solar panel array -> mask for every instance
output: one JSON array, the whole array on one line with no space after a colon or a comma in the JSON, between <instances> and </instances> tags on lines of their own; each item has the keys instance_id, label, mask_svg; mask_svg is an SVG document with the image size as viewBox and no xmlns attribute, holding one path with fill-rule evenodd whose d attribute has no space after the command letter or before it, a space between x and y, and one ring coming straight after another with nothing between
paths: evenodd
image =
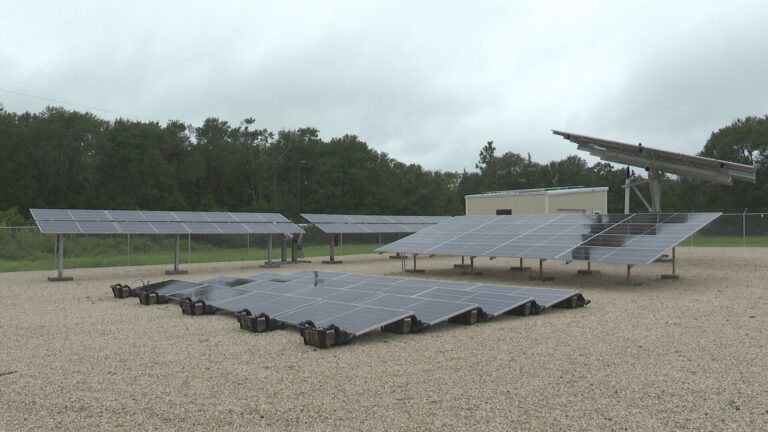
<instances>
[{"instance_id":1,"label":"solar panel array","mask_svg":"<svg viewBox=\"0 0 768 432\"><path fill-rule=\"evenodd\" d=\"M415 317L423 328L478 309L485 318L491 318L530 305L536 311L575 299L580 306L588 303L579 292L571 290L494 285L331 272L300 271L292 274L284 274L264 272L245 278L226 276L219 276L196 283L177 281L165 282L143 288L177 301L185 300L202 301L218 309L233 312L247 309L254 314L265 314L274 319L293 326L309 320L319 328L334 325L351 334L358 336L408 317Z\"/></svg>"},{"instance_id":2,"label":"solar panel array","mask_svg":"<svg viewBox=\"0 0 768 432\"><path fill-rule=\"evenodd\" d=\"M325 233L332 234L340 234L387 233L413 233L432 225L451 218L450 216L399 216L369 215L347 215L325 214L302 214L303 217Z\"/></svg>"},{"instance_id":3,"label":"solar panel array","mask_svg":"<svg viewBox=\"0 0 768 432\"><path fill-rule=\"evenodd\" d=\"M580 260L611 263L634 264L648 264L717 218L722 213L653 213L649 214L613 214L591 215L558 214L540 215L474 216L456 217L424 229L412 235L376 249L377 252L394 252L440 255L535 258L541 259Z\"/></svg>"},{"instance_id":4,"label":"solar panel array","mask_svg":"<svg viewBox=\"0 0 768 432\"><path fill-rule=\"evenodd\" d=\"M180 211L91 210L67 209L30 209L38 227L42 233L67 234L289 234L304 233L302 229L279 213L198 212Z\"/></svg>"}]
</instances>

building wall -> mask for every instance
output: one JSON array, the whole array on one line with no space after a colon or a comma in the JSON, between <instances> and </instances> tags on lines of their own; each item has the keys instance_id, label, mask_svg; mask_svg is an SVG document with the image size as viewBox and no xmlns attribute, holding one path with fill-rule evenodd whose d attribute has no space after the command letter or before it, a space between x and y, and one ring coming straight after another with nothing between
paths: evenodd
<instances>
[{"instance_id":1,"label":"building wall","mask_svg":"<svg viewBox=\"0 0 768 432\"><path fill-rule=\"evenodd\" d=\"M575 210L582 210L586 214L591 214L597 211L601 213L607 213L607 191L588 191L584 192L563 194L551 194L549 197L549 213L571 213Z\"/></svg>"},{"instance_id":2,"label":"building wall","mask_svg":"<svg viewBox=\"0 0 768 432\"><path fill-rule=\"evenodd\" d=\"M540 194L536 195L504 196L467 197L466 202L466 215L495 215L497 209L511 209L513 214L545 214L545 202L544 195Z\"/></svg>"},{"instance_id":3,"label":"building wall","mask_svg":"<svg viewBox=\"0 0 768 432\"><path fill-rule=\"evenodd\" d=\"M508 209L514 214L576 213L592 214L594 212L607 213L607 190L561 193L518 195L467 196L465 200L467 215L495 215L497 210Z\"/></svg>"}]
</instances>

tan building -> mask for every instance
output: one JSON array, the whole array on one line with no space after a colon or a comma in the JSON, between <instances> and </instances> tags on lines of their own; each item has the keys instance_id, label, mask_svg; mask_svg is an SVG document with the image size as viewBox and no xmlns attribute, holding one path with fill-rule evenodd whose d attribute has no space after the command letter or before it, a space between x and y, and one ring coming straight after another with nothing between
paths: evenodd
<instances>
[{"instance_id":1,"label":"tan building","mask_svg":"<svg viewBox=\"0 0 768 432\"><path fill-rule=\"evenodd\" d=\"M547 188L491 192L465 196L465 215L545 214L556 213L573 213L580 214L607 213L607 187L584 188L580 187L563 187L559 188Z\"/></svg>"}]
</instances>

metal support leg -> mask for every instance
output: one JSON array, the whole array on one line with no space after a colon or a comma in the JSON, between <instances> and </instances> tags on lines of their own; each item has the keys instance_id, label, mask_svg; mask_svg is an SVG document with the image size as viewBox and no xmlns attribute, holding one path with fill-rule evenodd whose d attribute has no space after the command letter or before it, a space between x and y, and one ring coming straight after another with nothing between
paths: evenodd
<instances>
[{"instance_id":1,"label":"metal support leg","mask_svg":"<svg viewBox=\"0 0 768 432\"><path fill-rule=\"evenodd\" d=\"M539 271L538 275L533 275L529 276L529 280L536 281L534 280L543 281L554 281L554 277L550 276L545 276L543 272L543 263L546 259L540 259L539 262Z\"/></svg>"},{"instance_id":2,"label":"metal support leg","mask_svg":"<svg viewBox=\"0 0 768 432\"><path fill-rule=\"evenodd\" d=\"M464 271L461 275L476 275L478 276L484 274L481 272L476 272L474 269L474 262L475 256L470 256L470 260L469 269Z\"/></svg>"},{"instance_id":3,"label":"metal support leg","mask_svg":"<svg viewBox=\"0 0 768 432\"><path fill-rule=\"evenodd\" d=\"M166 270L165 273L167 275L173 275L186 274L189 272L185 270L180 270L179 266L180 262L180 236L176 235L175 239L174 260L174 265L173 270Z\"/></svg>"},{"instance_id":4,"label":"metal support leg","mask_svg":"<svg viewBox=\"0 0 768 432\"><path fill-rule=\"evenodd\" d=\"M626 273L626 278L617 282L617 284L621 285L632 286L637 286L642 285L642 282L632 280L631 277L631 268L634 266L631 264L627 264Z\"/></svg>"},{"instance_id":5,"label":"metal support leg","mask_svg":"<svg viewBox=\"0 0 768 432\"><path fill-rule=\"evenodd\" d=\"M281 263L285 264L288 262L287 259L287 239L284 235L281 240Z\"/></svg>"},{"instance_id":6,"label":"metal support leg","mask_svg":"<svg viewBox=\"0 0 768 432\"><path fill-rule=\"evenodd\" d=\"M269 268L280 267L280 264L273 262L273 247L272 234L268 234L267 253L267 259L261 267L262 268Z\"/></svg>"},{"instance_id":7,"label":"metal support leg","mask_svg":"<svg viewBox=\"0 0 768 432\"><path fill-rule=\"evenodd\" d=\"M455 264L454 263L453 268L458 269L465 269L470 266L466 264L465 263L465 257L463 256L461 256L461 263L459 264Z\"/></svg>"},{"instance_id":8,"label":"metal support leg","mask_svg":"<svg viewBox=\"0 0 768 432\"><path fill-rule=\"evenodd\" d=\"M593 271L591 268L591 261L587 261L587 269L583 269L577 270L577 274L584 275L590 275L595 273L599 273L599 271Z\"/></svg>"},{"instance_id":9,"label":"metal support leg","mask_svg":"<svg viewBox=\"0 0 768 432\"><path fill-rule=\"evenodd\" d=\"M670 274L663 274L661 275L661 279L668 280L675 280L679 279L679 275L676 274L676 248L672 247L672 255L671 259L672 267L672 273Z\"/></svg>"},{"instance_id":10,"label":"metal support leg","mask_svg":"<svg viewBox=\"0 0 768 432\"><path fill-rule=\"evenodd\" d=\"M321 262L324 264L339 264L343 261L337 261L335 258L335 235L331 234L329 237L329 260L325 260Z\"/></svg>"},{"instance_id":11,"label":"metal support leg","mask_svg":"<svg viewBox=\"0 0 768 432\"><path fill-rule=\"evenodd\" d=\"M406 269L405 272L419 273L423 273L426 271L422 269L417 269L416 264L416 260L417 254L413 253L415 254L412 254L413 258L413 268L411 269Z\"/></svg>"},{"instance_id":12,"label":"metal support leg","mask_svg":"<svg viewBox=\"0 0 768 432\"><path fill-rule=\"evenodd\" d=\"M293 264L304 263L310 263L312 262L309 260L298 259L304 256L300 256L299 249L299 238L296 236L290 236L291 248L291 260L289 263Z\"/></svg>"},{"instance_id":13,"label":"metal support leg","mask_svg":"<svg viewBox=\"0 0 768 432\"><path fill-rule=\"evenodd\" d=\"M64 248L63 235L61 234L56 234L54 239L55 243L55 247L54 251L57 270L57 277L48 277L48 281L55 282L72 281L73 277L64 276L63 273L64 268L63 267Z\"/></svg>"},{"instance_id":14,"label":"metal support leg","mask_svg":"<svg viewBox=\"0 0 768 432\"><path fill-rule=\"evenodd\" d=\"M523 258L519 258L519 266L515 267L510 267L510 270L515 271L521 271L530 270L530 267L524 267L523 264Z\"/></svg>"}]
</instances>

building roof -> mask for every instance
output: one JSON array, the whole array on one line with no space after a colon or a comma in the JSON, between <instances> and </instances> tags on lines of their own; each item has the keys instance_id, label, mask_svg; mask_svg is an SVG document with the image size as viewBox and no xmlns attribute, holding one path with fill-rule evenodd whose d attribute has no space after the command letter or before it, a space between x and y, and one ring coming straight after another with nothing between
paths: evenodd
<instances>
[{"instance_id":1,"label":"building roof","mask_svg":"<svg viewBox=\"0 0 768 432\"><path fill-rule=\"evenodd\" d=\"M498 196L516 196L539 195L558 195L582 193L607 191L609 187L593 187L589 188L580 186L571 186L567 187L557 187L547 188L525 189L517 190L495 191L478 194L466 195L465 198L482 198Z\"/></svg>"}]
</instances>

